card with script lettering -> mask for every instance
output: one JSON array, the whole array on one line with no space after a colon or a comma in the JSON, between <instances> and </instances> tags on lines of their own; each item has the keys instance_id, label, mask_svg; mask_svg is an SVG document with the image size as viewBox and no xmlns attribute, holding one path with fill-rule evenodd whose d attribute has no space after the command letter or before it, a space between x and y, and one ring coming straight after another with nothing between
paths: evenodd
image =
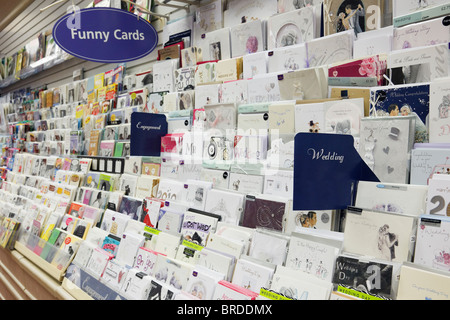
<instances>
[{"instance_id":1,"label":"card with script lettering","mask_svg":"<svg viewBox=\"0 0 450 320\"><path fill-rule=\"evenodd\" d=\"M448 58L449 60L448 43L436 45L398 50L392 51L388 56L388 71L387 73L392 83L397 85L402 84L426 83L438 78L449 76L449 65Z\"/></svg>"},{"instance_id":2,"label":"card with script lettering","mask_svg":"<svg viewBox=\"0 0 450 320\"><path fill-rule=\"evenodd\" d=\"M238 224L240 220L243 211L244 199L244 195L240 193L222 190L212 189L208 191L208 193L205 204L205 211L219 215L222 217L221 221L222 221L234 224Z\"/></svg>"},{"instance_id":3,"label":"card with script lettering","mask_svg":"<svg viewBox=\"0 0 450 320\"><path fill-rule=\"evenodd\" d=\"M248 54L243 56L243 79L250 79L257 75L267 74L268 70L268 55L266 51L250 54Z\"/></svg>"},{"instance_id":4,"label":"card with script lettering","mask_svg":"<svg viewBox=\"0 0 450 320\"><path fill-rule=\"evenodd\" d=\"M346 216L343 247L343 251L353 254L368 256L389 261L398 262L411 261L412 257L412 251L414 247L413 236L416 232L417 224L417 217L409 215L386 212L381 212L349 207Z\"/></svg>"},{"instance_id":5,"label":"card with script lettering","mask_svg":"<svg viewBox=\"0 0 450 320\"><path fill-rule=\"evenodd\" d=\"M362 180L369 181L380 181L363 160L354 146L354 137L349 135L299 133L295 137L294 185L293 210L332 210L341 208L346 209L348 205L352 205L353 199L352 190L355 183ZM324 183L319 183L318 178L323 175ZM339 175L334 174L339 171Z\"/></svg>"},{"instance_id":6,"label":"card with script lettering","mask_svg":"<svg viewBox=\"0 0 450 320\"><path fill-rule=\"evenodd\" d=\"M362 261L355 257L346 255L339 255L336 260L336 267L333 275L332 282L336 285L359 292L362 292L384 300L388 299L389 300L395 298L396 289L398 284L397 278L399 273L400 267L400 263L392 263L385 260L377 260L373 259L368 261Z\"/></svg>"},{"instance_id":7,"label":"card with script lettering","mask_svg":"<svg viewBox=\"0 0 450 320\"><path fill-rule=\"evenodd\" d=\"M168 126L165 114L164 115L149 113L140 113L134 112L131 117L131 138L130 140L131 156L160 156L161 152L161 138L167 134Z\"/></svg>"},{"instance_id":8,"label":"card with script lettering","mask_svg":"<svg viewBox=\"0 0 450 320\"><path fill-rule=\"evenodd\" d=\"M442 17L434 19L397 28L394 28L393 37L393 50L397 50L425 46L433 45L450 42L450 33L447 27L443 23Z\"/></svg>"},{"instance_id":9,"label":"card with script lettering","mask_svg":"<svg viewBox=\"0 0 450 320\"><path fill-rule=\"evenodd\" d=\"M184 216L181 232L183 238L203 246L205 246L209 233L215 232L217 224L220 218L220 216L214 214L208 214L205 212L193 209L189 209Z\"/></svg>"},{"instance_id":10,"label":"card with script lettering","mask_svg":"<svg viewBox=\"0 0 450 320\"><path fill-rule=\"evenodd\" d=\"M428 182L432 175L434 170L437 166L442 165L449 164L448 161L450 158L450 147L445 147L441 144L421 144L415 144L414 148L411 152L411 165L410 184L419 185L428 185Z\"/></svg>"},{"instance_id":11,"label":"card with script lettering","mask_svg":"<svg viewBox=\"0 0 450 320\"><path fill-rule=\"evenodd\" d=\"M342 241L328 239L318 234L299 233L293 232L289 245L289 250L286 259L286 267L302 271L323 280L331 281L333 277L333 273L336 260L342 246Z\"/></svg>"},{"instance_id":12,"label":"card with script lettering","mask_svg":"<svg viewBox=\"0 0 450 320\"><path fill-rule=\"evenodd\" d=\"M409 0L405 0L400 3L395 1L392 3L393 9L393 13L394 17L397 17L406 15L419 11L423 10L429 7L432 7L438 5L447 3L447 1L443 0L429 0L423 1Z\"/></svg>"},{"instance_id":13,"label":"card with script lettering","mask_svg":"<svg viewBox=\"0 0 450 320\"><path fill-rule=\"evenodd\" d=\"M261 288L267 288L269 285L275 271L275 265L267 263L264 263L258 260L252 259L248 257L243 257L237 261L233 278L232 282L242 287L250 290L256 292L260 292Z\"/></svg>"},{"instance_id":14,"label":"card with script lettering","mask_svg":"<svg viewBox=\"0 0 450 320\"><path fill-rule=\"evenodd\" d=\"M344 134L349 134L355 136L359 136L360 130L360 122L364 115L364 98L357 98L355 99L346 99L335 101L329 101L324 103L325 128L325 132L329 133Z\"/></svg>"},{"instance_id":15,"label":"card with script lettering","mask_svg":"<svg viewBox=\"0 0 450 320\"><path fill-rule=\"evenodd\" d=\"M307 66L307 55L306 46L303 42L301 44L273 49L272 51L268 51L268 73L277 72L293 71L306 68Z\"/></svg>"},{"instance_id":16,"label":"card with script lettering","mask_svg":"<svg viewBox=\"0 0 450 320\"><path fill-rule=\"evenodd\" d=\"M297 10L275 15L268 19L268 42L267 46L269 51L275 48L285 47L307 42L315 38L315 15L313 7L305 7Z\"/></svg>"},{"instance_id":17,"label":"card with script lettering","mask_svg":"<svg viewBox=\"0 0 450 320\"><path fill-rule=\"evenodd\" d=\"M400 280L396 300L448 300L450 293L448 289L450 284L450 278L447 272L441 271L431 268L425 267L415 263L405 263L401 266L400 273L401 282Z\"/></svg>"},{"instance_id":18,"label":"card with script lettering","mask_svg":"<svg viewBox=\"0 0 450 320\"><path fill-rule=\"evenodd\" d=\"M448 236L450 224L450 219L445 216L439 216L426 214L420 217L415 248L414 263L434 269L446 271L450 271L449 259L449 240Z\"/></svg>"}]
</instances>

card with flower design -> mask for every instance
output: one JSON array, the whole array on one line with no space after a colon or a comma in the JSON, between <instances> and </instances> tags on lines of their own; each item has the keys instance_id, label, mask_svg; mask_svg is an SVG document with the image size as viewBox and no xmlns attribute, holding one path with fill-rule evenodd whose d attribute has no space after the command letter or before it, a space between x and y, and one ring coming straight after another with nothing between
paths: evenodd
<instances>
[{"instance_id":1,"label":"card with flower design","mask_svg":"<svg viewBox=\"0 0 450 320\"><path fill-rule=\"evenodd\" d=\"M381 22L383 15L383 8L381 0L342 0L337 1L333 0L324 0L324 34L328 35L336 33L343 32L350 30L355 34L355 38L359 34L367 31L379 29L381 26Z\"/></svg>"},{"instance_id":2,"label":"card with flower design","mask_svg":"<svg viewBox=\"0 0 450 320\"><path fill-rule=\"evenodd\" d=\"M411 261L414 245L414 235L416 234L417 222L417 217L408 215L389 212L380 212L356 208L349 208L346 213L344 234L343 251L352 254L374 257L376 259L382 259L387 261L400 262Z\"/></svg>"},{"instance_id":3,"label":"card with flower design","mask_svg":"<svg viewBox=\"0 0 450 320\"><path fill-rule=\"evenodd\" d=\"M256 20L230 27L231 44L232 52L232 57L241 57L245 55L263 51L265 50L265 40L263 32L264 23L260 20Z\"/></svg>"},{"instance_id":4,"label":"card with flower design","mask_svg":"<svg viewBox=\"0 0 450 320\"><path fill-rule=\"evenodd\" d=\"M450 225L450 219L444 216L426 215L422 215L419 221L419 225L417 231L417 237L415 249L414 263L420 265L443 271L450 271L450 261L449 240L448 236Z\"/></svg>"},{"instance_id":5,"label":"card with flower design","mask_svg":"<svg viewBox=\"0 0 450 320\"><path fill-rule=\"evenodd\" d=\"M377 55L369 57L362 59L356 59L349 62L333 64L328 69L328 78L340 78L344 77L357 78L363 77L376 78L376 84L380 86L384 85L385 81L383 76L386 72L387 66L387 55Z\"/></svg>"},{"instance_id":6,"label":"card with flower design","mask_svg":"<svg viewBox=\"0 0 450 320\"><path fill-rule=\"evenodd\" d=\"M273 50L271 49L294 45L307 42L314 39L316 30L315 29L315 15L313 7L306 7L293 11L275 15L268 19L268 40L267 46L268 50Z\"/></svg>"},{"instance_id":7,"label":"card with flower design","mask_svg":"<svg viewBox=\"0 0 450 320\"><path fill-rule=\"evenodd\" d=\"M450 33L448 27L443 24L442 17L398 28L394 28L393 35L393 50L397 50L433 45L450 42Z\"/></svg>"},{"instance_id":8,"label":"card with flower design","mask_svg":"<svg viewBox=\"0 0 450 320\"><path fill-rule=\"evenodd\" d=\"M364 181L359 181L356 194L355 205L360 208L364 208L379 211L401 213L413 215L418 215L425 214L426 210L426 202L428 191L428 186L388 183L380 183Z\"/></svg>"},{"instance_id":9,"label":"card with flower design","mask_svg":"<svg viewBox=\"0 0 450 320\"><path fill-rule=\"evenodd\" d=\"M450 136L450 86L448 82L448 78L436 79L430 83L430 100L429 119L428 117L429 125L429 143L440 143L449 142Z\"/></svg>"}]
</instances>

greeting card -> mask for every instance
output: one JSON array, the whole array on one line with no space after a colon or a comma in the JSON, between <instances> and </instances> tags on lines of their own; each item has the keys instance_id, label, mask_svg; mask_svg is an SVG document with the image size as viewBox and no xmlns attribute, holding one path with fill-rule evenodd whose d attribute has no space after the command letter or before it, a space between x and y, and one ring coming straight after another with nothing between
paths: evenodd
<instances>
[{"instance_id":1,"label":"greeting card","mask_svg":"<svg viewBox=\"0 0 450 320\"><path fill-rule=\"evenodd\" d=\"M216 0L207 4L199 6L196 10L194 24L194 45L197 45L198 41L201 40L202 35L215 30L223 28L223 9L221 0Z\"/></svg>"},{"instance_id":2,"label":"greeting card","mask_svg":"<svg viewBox=\"0 0 450 320\"><path fill-rule=\"evenodd\" d=\"M245 194L254 192L257 193L262 193L263 189L263 182L264 176L260 175L253 175L235 172L230 172L230 181L229 186L230 190L241 193Z\"/></svg>"},{"instance_id":3,"label":"greeting card","mask_svg":"<svg viewBox=\"0 0 450 320\"><path fill-rule=\"evenodd\" d=\"M417 215L425 214L426 210L426 202L428 191L428 186L387 183L380 183L364 181L359 181L356 193L355 206L360 208L364 208L377 211L391 212L408 214L409 215Z\"/></svg>"},{"instance_id":4,"label":"greeting card","mask_svg":"<svg viewBox=\"0 0 450 320\"><path fill-rule=\"evenodd\" d=\"M304 233L293 233L289 245L289 250L286 259L286 267L301 271L314 276L322 280L331 281L332 280L335 268L336 259L342 247L342 241L328 239L319 235Z\"/></svg>"},{"instance_id":5,"label":"greeting card","mask_svg":"<svg viewBox=\"0 0 450 320\"><path fill-rule=\"evenodd\" d=\"M197 47L199 47L202 51L203 61L213 61L229 59L231 58L230 28L222 28L220 29L203 34L200 39L196 43Z\"/></svg>"},{"instance_id":6,"label":"greeting card","mask_svg":"<svg viewBox=\"0 0 450 320\"><path fill-rule=\"evenodd\" d=\"M297 10L271 16L268 20L268 42L267 46L269 51L275 48L285 47L307 42L315 38L315 15L313 7L305 7Z\"/></svg>"},{"instance_id":7,"label":"greeting card","mask_svg":"<svg viewBox=\"0 0 450 320\"><path fill-rule=\"evenodd\" d=\"M352 31L347 31L311 40L307 44L308 67L312 67L328 65L333 63L352 59L353 55L353 42L354 36Z\"/></svg>"},{"instance_id":8,"label":"greeting card","mask_svg":"<svg viewBox=\"0 0 450 320\"><path fill-rule=\"evenodd\" d=\"M209 62L203 62L198 64L195 68L195 72L194 76L195 86L212 84L220 82L217 79L217 62L215 61L211 61Z\"/></svg>"},{"instance_id":9,"label":"greeting card","mask_svg":"<svg viewBox=\"0 0 450 320\"><path fill-rule=\"evenodd\" d=\"M447 174L434 174L431 178L428 183L428 195L426 209L426 214L437 215L448 216L450 211L450 194L449 190L450 186L450 176Z\"/></svg>"},{"instance_id":10,"label":"greeting card","mask_svg":"<svg viewBox=\"0 0 450 320\"><path fill-rule=\"evenodd\" d=\"M290 204L287 198L265 195L248 195L246 197L242 225L246 227L253 228L259 227L264 228L281 231L284 223L285 215L290 209Z\"/></svg>"},{"instance_id":11,"label":"greeting card","mask_svg":"<svg viewBox=\"0 0 450 320\"><path fill-rule=\"evenodd\" d=\"M345 99L338 101L330 101L324 103L325 128L325 132L329 133L344 134L349 134L355 136L359 136L360 130L360 122L364 115L364 98L358 98L356 99Z\"/></svg>"},{"instance_id":12,"label":"greeting card","mask_svg":"<svg viewBox=\"0 0 450 320\"><path fill-rule=\"evenodd\" d=\"M231 81L221 84L219 94L219 102L223 104L228 104L232 103L241 104L246 104L248 100L248 80L238 80L236 81Z\"/></svg>"},{"instance_id":13,"label":"greeting card","mask_svg":"<svg viewBox=\"0 0 450 320\"><path fill-rule=\"evenodd\" d=\"M206 85L196 86L195 91L195 107L196 109L203 108L207 105L214 104L218 104L219 102L219 93L220 85L218 84L209 84L211 85Z\"/></svg>"},{"instance_id":14,"label":"greeting card","mask_svg":"<svg viewBox=\"0 0 450 320\"><path fill-rule=\"evenodd\" d=\"M174 59L171 60L161 61L154 64L153 67L154 86L153 87L154 92L161 92L166 91L173 92L175 88L175 80L174 76L175 74L175 70L179 68L178 64L178 60Z\"/></svg>"},{"instance_id":15,"label":"greeting card","mask_svg":"<svg viewBox=\"0 0 450 320\"><path fill-rule=\"evenodd\" d=\"M258 75L266 74L268 71L268 55L266 51L245 55L243 57L243 79L250 79Z\"/></svg>"},{"instance_id":16,"label":"greeting card","mask_svg":"<svg viewBox=\"0 0 450 320\"><path fill-rule=\"evenodd\" d=\"M244 3L244 2L237 0L231 0L228 4L228 6L224 12L224 27L232 27L243 23L250 22L257 20L262 21L277 13L277 0L251 0Z\"/></svg>"},{"instance_id":17,"label":"greeting card","mask_svg":"<svg viewBox=\"0 0 450 320\"><path fill-rule=\"evenodd\" d=\"M196 266L193 270L189 277L185 290L189 293L195 297L197 297L201 300L211 300L216 286L219 281L224 280L224 275L220 273L201 266Z\"/></svg>"},{"instance_id":18,"label":"greeting card","mask_svg":"<svg viewBox=\"0 0 450 320\"><path fill-rule=\"evenodd\" d=\"M261 20L257 20L237 25L231 26L230 30L231 42L232 53L231 57L241 57L245 55L263 51L265 50L264 25Z\"/></svg>"},{"instance_id":19,"label":"greeting card","mask_svg":"<svg viewBox=\"0 0 450 320\"><path fill-rule=\"evenodd\" d=\"M414 135L415 119L411 116L399 116L395 117L388 117L366 118L361 119L359 153L367 165L375 174L381 182L392 183L407 183L409 179L409 156L414 140Z\"/></svg>"},{"instance_id":20,"label":"greeting card","mask_svg":"<svg viewBox=\"0 0 450 320\"><path fill-rule=\"evenodd\" d=\"M291 134L295 133L295 101L289 101L287 102L283 102L273 103L269 105L269 121L269 129L271 133L276 132L279 134Z\"/></svg>"},{"instance_id":21,"label":"greeting card","mask_svg":"<svg viewBox=\"0 0 450 320\"><path fill-rule=\"evenodd\" d=\"M379 259L396 262L411 261L412 251L414 244L412 236L416 231L416 217L403 214L380 212L354 208L347 211L344 235L343 251L354 254L370 256Z\"/></svg>"},{"instance_id":22,"label":"greeting card","mask_svg":"<svg viewBox=\"0 0 450 320\"><path fill-rule=\"evenodd\" d=\"M432 174L434 170L437 166L442 165L449 164L448 161L450 158L450 149L445 147L439 147L439 145L423 144L416 144L411 152L411 166L410 183L417 185L428 185L428 181Z\"/></svg>"},{"instance_id":23,"label":"greeting card","mask_svg":"<svg viewBox=\"0 0 450 320\"><path fill-rule=\"evenodd\" d=\"M176 91L181 92L179 91L193 90L195 87L195 72L196 68L192 66L193 67L185 67L180 69L176 69L175 72L175 87Z\"/></svg>"},{"instance_id":24,"label":"greeting card","mask_svg":"<svg viewBox=\"0 0 450 320\"><path fill-rule=\"evenodd\" d=\"M217 81L222 82L234 81L242 79L243 69L243 61L242 57L236 57L238 58L225 59L217 62Z\"/></svg>"},{"instance_id":25,"label":"greeting card","mask_svg":"<svg viewBox=\"0 0 450 320\"><path fill-rule=\"evenodd\" d=\"M437 78L448 76L448 51L447 44L439 44L436 45L421 47L392 51L388 56L388 75L392 83L397 85L402 84L427 83Z\"/></svg>"},{"instance_id":26,"label":"greeting card","mask_svg":"<svg viewBox=\"0 0 450 320\"><path fill-rule=\"evenodd\" d=\"M393 264L384 260L377 260L373 259L368 261L364 260L362 261L352 256L341 255L336 258L336 265L332 280L334 284L342 287L373 296L379 299L394 299L396 295L396 289L398 285L398 276L401 263Z\"/></svg>"},{"instance_id":27,"label":"greeting card","mask_svg":"<svg viewBox=\"0 0 450 320\"><path fill-rule=\"evenodd\" d=\"M210 189L208 193L205 204L205 211L213 213L220 216L222 221L234 224L238 224L240 220L243 211L244 199L244 195L240 193L214 189Z\"/></svg>"},{"instance_id":28,"label":"greeting card","mask_svg":"<svg viewBox=\"0 0 450 320\"><path fill-rule=\"evenodd\" d=\"M330 0L324 0L324 31L325 35L328 35L345 31L350 30L354 32L355 36L363 32L378 29L381 27L381 21L383 13L383 7L380 0L346 1L341 1L337 2Z\"/></svg>"},{"instance_id":29,"label":"greeting card","mask_svg":"<svg viewBox=\"0 0 450 320\"><path fill-rule=\"evenodd\" d=\"M218 220L221 216L209 214L197 210L191 209L185 213L182 225L181 232L183 238L203 246L207 245L206 244L207 238L209 234L215 232Z\"/></svg>"},{"instance_id":30,"label":"greeting card","mask_svg":"<svg viewBox=\"0 0 450 320\"><path fill-rule=\"evenodd\" d=\"M391 5L393 5L393 13L394 17L398 17L413 13L419 11L423 10L429 7L432 7L437 5L446 3L446 1L442 0L432 0L422 1L408 0L403 1L405 2L399 3L395 2Z\"/></svg>"},{"instance_id":31,"label":"greeting card","mask_svg":"<svg viewBox=\"0 0 450 320\"><path fill-rule=\"evenodd\" d=\"M279 101L281 100L280 87L277 74L262 74L254 77L248 81L248 103L258 103Z\"/></svg>"},{"instance_id":32,"label":"greeting card","mask_svg":"<svg viewBox=\"0 0 450 320\"><path fill-rule=\"evenodd\" d=\"M377 30L373 30L368 33L359 33L358 38L354 41L353 54L353 58L362 58L379 54L386 54L392 51L393 26L388 26Z\"/></svg>"},{"instance_id":33,"label":"greeting card","mask_svg":"<svg viewBox=\"0 0 450 320\"><path fill-rule=\"evenodd\" d=\"M430 83L429 100L429 116L428 120L429 126L429 143L441 143L448 142L450 134L450 93L450 87L448 84L448 78L444 78L440 79L436 79Z\"/></svg>"},{"instance_id":34,"label":"greeting card","mask_svg":"<svg viewBox=\"0 0 450 320\"><path fill-rule=\"evenodd\" d=\"M328 86L326 72L325 68L321 67L316 68L311 68L289 72L278 75L278 81L281 100L304 100L323 99L328 98Z\"/></svg>"},{"instance_id":35,"label":"greeting card","mask_svg":"<svg viewBox=\"0 0 450 320\"><path fill-rule=\"evenodd\" d=\"M268 73L278 72L293 71L306 68L307 66L307 57L306 46L303 42L302 44L292 45L292 46L273 49L273 50L268 52Z\"/></svg>"}]
</instances>

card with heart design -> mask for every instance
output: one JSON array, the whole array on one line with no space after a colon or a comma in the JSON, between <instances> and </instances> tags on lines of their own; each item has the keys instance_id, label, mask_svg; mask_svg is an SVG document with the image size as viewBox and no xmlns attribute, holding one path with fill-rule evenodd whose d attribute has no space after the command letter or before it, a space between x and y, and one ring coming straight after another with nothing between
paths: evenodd
<instances>
[{"instance_id":1,"label":"card with heart design","mask_svg":"<svg viewBox=\"0 0 450 320\"><path fill-rule=\"evenodd\" d=\"M410 155L414 141L415 127L415 116L393 116L391 117L363 118L361 123L359 153L362 158L379 179L381 182L392 183L408 183L410 171Z\"/></svg>"}]
</instances>

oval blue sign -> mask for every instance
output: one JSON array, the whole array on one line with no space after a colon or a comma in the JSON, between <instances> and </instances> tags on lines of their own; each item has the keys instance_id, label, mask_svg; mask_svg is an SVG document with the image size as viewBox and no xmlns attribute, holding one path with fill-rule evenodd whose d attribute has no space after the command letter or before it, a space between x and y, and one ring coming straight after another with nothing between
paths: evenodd
<instances>
[{"instance_id":1,"label":"oval blue sign","mask_svg":"<svg viewBox=\"0 0 450 320\"><path fill-rule=\"evenodd\" d=\"M66 15L56 22L53 28L53 37L58 46L68 53L76 57L86 60L104 63L118 63L136 60L141 58L154 51L158 43L158 34L154 27L147 21L129 12L113 8L86 8Z\"/></svg>"}]
</instances>

